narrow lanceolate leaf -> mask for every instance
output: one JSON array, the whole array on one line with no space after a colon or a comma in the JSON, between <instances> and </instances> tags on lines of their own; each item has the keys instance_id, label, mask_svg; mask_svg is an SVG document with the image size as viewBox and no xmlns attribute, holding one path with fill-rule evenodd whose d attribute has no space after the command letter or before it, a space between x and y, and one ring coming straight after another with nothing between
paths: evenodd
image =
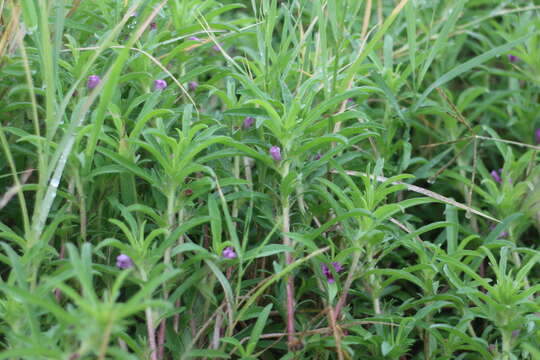
<instances>
[{"instance_id":1,"label":"narrow lanceolate leaf","mask_svg":"<svg viewBox=\"0 0 540 360\"><path fill-rule=\"evenodd\" d=\"M255 324L251 333L250 338L246 350L249 355L253 353L261 335L265 326L267 325L267 320L273 305L269 303L261 312Z\"/></svg>"},{"instance_id":2,"label":"narrow lanceolate leaf","mask_svg":"<svg viewBox=\"0 0 540 360\"><path fill-rule=\"evenodd\" d=\"M419 73L419 77L418 82L422 83L423 79L432 63L438 53L442 52L448 43L447 41L450 31L454 28L457 21L462 14L463 7L467 0L459 0L450 4L449 16L445 16L444 24L433 45L430 44L428 56L424 62L422 67Z\"/></svg>"},{"instance_id":3,"label":"narrow lanceolate leaf","mask_svg":"<svg viewBox=\"0 0 540 360\"><path fill-rule=\"evenodd\" d=\"M496 47L461 64L444 74L429 86L422 94L412 109L413 112L420 108L427 97L432 91L457 77L465 72L470 70L488 61L493 58L505 53L527 40L532 34L528 34L506 44Z\"/></svg>"}]
</instances>

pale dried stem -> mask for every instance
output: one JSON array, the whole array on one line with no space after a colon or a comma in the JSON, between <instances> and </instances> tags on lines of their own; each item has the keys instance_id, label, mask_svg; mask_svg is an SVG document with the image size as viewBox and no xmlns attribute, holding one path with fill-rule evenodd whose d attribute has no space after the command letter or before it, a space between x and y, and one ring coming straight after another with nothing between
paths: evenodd
<instances>
[{"instance_id":1,"label":"pale dried stem","mask_svg":"<svg viewBox=\"0 0 540 360\"><path fill-rule=\"evenodd\" d=\"M8 189L0 200L0 210L6 206L11 200L19 191L23 185L27 182L32 173L35 169L29 168L23 172L19 181L19 184L14 185L9 188Z\"/></svg>"},{"instance_id":2,"label":"pale dried stem","mask_svg":"<svg viewBox=\"0 0 540 360\"><path fill-rule=\"evenodd\" d=\"M407 190L422 194L437 200L454 206L473 213L495 222L500 223L501 221L466 205L456 201L424 188L409 184L398 181L392 182L393 185L402 185L406 186ZM371 178L375 178L378 182L384 182L388 180L388 178L382 176L378 176L370 175L360 172L356 171L345 171L348 175L355 176L367 176ZM333 170L332 173L337 173L337 171Z\"/></svg>"},{"instance_id":3,"label":"pale dried stem","mask_svg":"<svg viewBox=\"0 0 540 360\"><path fill-rule=\"evenodd\" d=\"M361 36L362 41L365 42L366 40L366 36L368 31L370 19L371 18L372 0L367 0L364 16L363 20Z\"/></svg>"},{"instance_id":4,"label":"pale dried stem","mask_svg":"<svg viewBox=\"0 0 540 360\"><path fill-rule=\"evenodd\" d=\"M157 352L156 337L153 320L152 312L151 308L146 308L145 312L147 329L148 338L148 342L151 353L150 356L151 360L158 360L157 356Z\"/></svg>"}]
</instances>

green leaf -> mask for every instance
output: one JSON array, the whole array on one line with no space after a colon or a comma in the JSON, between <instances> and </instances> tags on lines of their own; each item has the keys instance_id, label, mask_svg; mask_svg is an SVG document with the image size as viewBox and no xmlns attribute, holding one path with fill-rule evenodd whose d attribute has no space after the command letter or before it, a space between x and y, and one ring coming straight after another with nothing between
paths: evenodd
<instances>
[{"instance_id":1,"label":"green leaf","mask_svg":"<svg viewBox=\"0 0 540 360\"><path fill-rule=\"evenodd\" d=\"M272 308L273 304L268 304L261 312L251 333L250 339L246 348L246 350L249 355L253 354L253 353L261 335L264 328L267 324L268 317Z\"/></svg>"},{"instance_id":2,"label":"green leaf","mask_svg":"<svg viewBox=\"0 0 540 360\"><path fill-rule=\"evenodd\" d=\"M412 108L413 113L421 107L426 98L433 90L469 70L482 64L495 57L507 52L516 46L526 41L532 34L528 34L520 38L504 45L499 46L479 55L464 63L459 65L442 76L440 77L425 90Z\"/></svg>"},{"instance_id":3,"label":"green leaf","mask_svg":"<svg viewBox=\"0 0 540 360\"><path fill-rule=\"evenodd\" d=\"M185 358L204 358L223 359L229 359L230 357L227 353L217 350L206 349L204 350L192 350L188 352L185 356Z\"/></svg>"}]
</instances>

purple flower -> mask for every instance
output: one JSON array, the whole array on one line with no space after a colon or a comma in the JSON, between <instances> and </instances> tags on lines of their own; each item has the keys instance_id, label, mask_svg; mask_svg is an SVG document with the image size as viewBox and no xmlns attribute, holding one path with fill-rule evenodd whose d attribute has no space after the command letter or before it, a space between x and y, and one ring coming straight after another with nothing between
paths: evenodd
<instances>
[{"instance_id":1,"label":"purple flower","mask_svg":"<svg viewBox=\"0 0 540 360\"><path fill-rule=\"evenodd\" d=\"M540 128L538 129L536 129L535 132L535 140L536 144L540 144Z\"/></svg>"},{"instance_id":2,"label":"purple flower","mask_svg":"<svg viewBox=\"0 0 540 360\"><path fill-rule=\"evenodd\" d=\"M502 184L503 180L502 177L502 173L503 169L502 168L498 170L498 172L495 170L491 171L491 175L495 181ZM512 179L510 178L508 178L508 182L511 183L512 183Z\"/></svg>"},{"instance_id":3,"label":"purple flower","mask_svg":"<svg viewBox=\"0 0 540 360\"><path fill-rule=\"evenodd\" d=\"M198 83L194 81L190 82L189 81L188 86L189 90L193 91L197 91L196 90L198 86Z\"/></svg>"},{"instance_id":4,"label":"purple flower","mask_svg":"<svg viewBox=\"0 0 540 360\"><path fill-rule=\"evenodd\" d=\"M321 153L317 153L314 158L316 160L320 160L322 158L322 154Z\"/></svg>"},{"instance_id":5,"label":"purple flower","mask_svg":"<svg viewBox=\"0 0 540 360\"><path fill-rule=\"evenodd\" d=\"M152 30L156 30L157 28L157 24L154 22L153 21L150 25L150 29Z\"/></svg>"},{"instance_id":6,"label":"purple flower","mask_svg":"<svg viewBox=\"0 0 540 360\"><path fill-rule=\"evenodd\" d=\"M355 103L353 102L355 102L353 98L348 98L347 100L347 104L351 104L351 105Z\"/></svg>"},{"instance_id":7,"label":"purple flower","mask_svg":"<svg viewBox=\"0 0 540 360\"><path fill-rule=\"evenodd\" d=\"M154 81L154 90L158 91L163 90L167 87L167 85L166 81L161 79L158 79Z\"/></svg>"},{"instance_id":8,"label":"purple flower","mask_svg":"<svg viewBox=\"0 0 540 360\"><path fill-rule=\"evenodd\" d=\"M198 41L201 41L201 39L195 36L192 36L188 38L188 40L200 42Z\"/></svg>"},{"instance_id":9,"label":"purple flower","mask_svg":"<svg viewBox=\"0 0 540 360\"><path fill-rule=\"evenodd\" d=\"M507 238L509 235L510 234L506 231L504 231L499 234L498 238ZM489 227L490 231L493 231L496 227L496 225L495 224L491 224Z\"/></svg>"},{"instance_id":10,"label":"purple flower","mask_svg":"<svg viewBox=\"0 0 540 360\"><path fill-rule=\"evenodd\" d=\"M502 183L502 179L500 175L500 170L498 173L496 170L492 170L491 173L490 173L494 180L499 183Z\"/></svg>"},{"instance_id":11,"label":"purple flower","mask_svg":"<svg viewBox=\"0 0 540 360\"><path fill-rule=\"evenodd\" d=\"M281 161L282 159L280 147L276 146L272 146L269 151L270 155L272 156L275 161Z\"/></svg>"},{"instance_id":12,"label":"purple flower","mask_svg":"<svg viewBox=\"0 0 540 360\"><path fill-rule=\"evenodd\" d=\"M128 255L124 254L120 254L116 259L116 266L121 269L128 269L132 267L133 267L133 262L131 258Z\"/></svg>"},{"instance_id":13,"label":"purple flower","mask_svg":"<svg viewBox=\"0 0 540 360\"><path fill-rule=\"evenodd\" d=\"M520 59L516 56L511 54L508 55L508 60L511 62L516 62Z\"/></svg>"},{"instance_id":14,"label":"purple flower","mask_svg":"<svg viewBox=\"0 0 540 360\"><path fill-rule=\"evenodd\" d=\"M232 247L228 246L222 252L222 256L227 259L234 259L238 256L237 255Z\"/></svg>"},{"instance_id":15,"label":"purple flower","mask_svg":"<svg viewBox=\"0 0 540 360\"><path fill-rule=\"evenodd\" d=\"M212 46L212 50L216 52L220 52L220 47L217 43L216 45Z\"/></svg>"},{"instance_id":16,"label":"purple flower","mask_svg":"<svg viewBox=\"0 0 540 360\"><path fill-rule=\"evenodd\" d=\"M101 80L99 76L97 75L92 75L88 77L87 87L91 90L98 86Z\"/></svg>"},{"instance_id":17,"label":"purple flower","mask_svg":"<svg viewBox=\"0 0 540 360\"><path fill-rule=\"evenodd\" d=\"M244 120L243 125L244 129L248 129L252 126L255 121L255 118L251 117L246 117Z\"/></svg>"},{"instance_id":18,"label":"purple flower","mask_svg":"<svg viewBox=\"0 0 540 360\"><path fill-rule=\"evenodd\" d=\"M333 277L332 271L330 269L326 264L321 264L322 271L325 276L326 276L328 283L333 283L336 281ZM331 264L333 267L335 272L338 273L343 270L343 266L338 262L332 262Z\"/></svg>"}]
</instances>

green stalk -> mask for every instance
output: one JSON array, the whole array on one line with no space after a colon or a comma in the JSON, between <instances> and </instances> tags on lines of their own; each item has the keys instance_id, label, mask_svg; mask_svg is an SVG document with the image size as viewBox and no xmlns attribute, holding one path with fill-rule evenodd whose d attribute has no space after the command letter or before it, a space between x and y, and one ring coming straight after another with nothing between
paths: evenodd
<instances>
[{"instance_id":1,"label":"green stalk","mask_svg":"<svg viewBox=\"0 0 540 360\"><path fill-rule=\"evenodd\" d=\"M21 52L21 56L25 72L26 81L28 85L29 93L32 105L32 120L35 134L38 139L41 139L41 134L39 122L39 116L37 110L38 106L34 90L34 85L25 45L21 37L17 36L17 42ZM44 188L45 183L45 175L47 172L47 168L42 140L37 140L36 144L38 160L38 189ZM30 225L24 227L26 236L30 236ZM23 210L27 213L27 209Z\"/></svg>"},{"instance_id":2,"label":"green stalk","mask_svg":"<svg viewBox=\"0 0 540 360\"><path fill-rule=\"evenodd\" d=\"M111 316L110 320L108 322L103 335L103 339L101 344L99 353L98 360L102 360L105 359L106 354L108 347L110 339L112 328L113 317Z\"/></svg>"},{"instance_id":3,"label":"green stalk","mask_svg":"<svg viewBox=\"0 0 540 360\"><path fill-rule=\"evenodd\" d=\"M234 177L237 179L241 178L240 177L240 158L239 156L235 156L234 161ZM238 199L233 201L232 217L235 219L238 217L239 209L239 201ZM235 187L235 191L239 191L238 187L236 185ZM236 221L235 224L236 226Z\"/></svg>"},{"instance_id":4,"label":"green stalk","mask_svg":"<svg viewBox=\"0 0 540 360\"><path fill-rule=\"evenodd\" d=\"M25 230L25 234L29 235L30 229L30 222L27 207L24 196L19 179L17 175L17 171L15 163L9 147L9 144L5 135L2 124L0 127L0 141L2 144L4 151L6 157L10 168L14 183L16 187L21 209L23 224ZM29 246L30 248L31 244L30 242Z\"/></svg>"},{"instance_id":5,"label":"green stalk","mask_svg":"<svg viewBox=\"0 0 540 360\"><path fill-rule=\"evenodd\" d=\"M502 359L504 360L508 360L510 357L512 347L511 345L511 341L512 337L511 336L511 332L506 331L502 331Z\"/></svg>"}]
</instances>

